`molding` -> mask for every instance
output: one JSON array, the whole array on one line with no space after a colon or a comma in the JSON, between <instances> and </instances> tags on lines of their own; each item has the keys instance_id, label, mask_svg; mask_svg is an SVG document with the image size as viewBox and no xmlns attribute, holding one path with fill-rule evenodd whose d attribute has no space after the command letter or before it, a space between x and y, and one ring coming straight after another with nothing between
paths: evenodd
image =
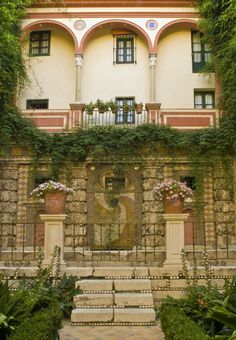
<instances>
[{"instance_id":1,"label":"molding","mask_svg":"<svg viewBox=\"0 0 236 340\"><path fill-rule=\"evenodd\" d=\"M81 12L80 13L74 12L47 12L29 13L24 17L27 19L47 19L70 18L115 18L113 17L122 18L178 18L198 18L199 14L195 12L138 12L134 11L130 12L98 12Z\"/></svg>"}]
</instances>

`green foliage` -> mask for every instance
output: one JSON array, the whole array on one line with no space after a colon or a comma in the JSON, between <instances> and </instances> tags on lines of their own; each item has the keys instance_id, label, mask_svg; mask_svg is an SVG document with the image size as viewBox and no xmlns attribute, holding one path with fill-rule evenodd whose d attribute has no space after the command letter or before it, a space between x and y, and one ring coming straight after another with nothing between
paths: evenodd
<instances>
[{"instance_id":1,"label":"green foliage","mask_svg":"<svg viewBox=\"0 0 236 340\"><path fill-rule=\"evenodd\" d=\"M25 318L29 316L34 306L35 302L34 298L30 298L28 293L23 291L11 292L8 285L7 281L3 282L3 278L1 275L0 280L0 337L2 340L6 339L8 334L17 327L18 324L22 322Z\"/></svg>"},{"instance_id":2,"label":"green foliage","mask_svg":"<svg viewBox=\"0 0 236 340\"><path fill-rule=\"evenodd\" d=\"M37 267L38 265L36 276L32 279L25 277L20 281L19 286L20 290L28 292L34 297L35 302L34 311L38 311L44 308L48 308L52 300L58 301L58 303L64 316L70 316L71 311L74 306L73 301L73 297L81 292L77 289L75 289L75 283L77 279L75 276L71 276L61 275L60 262L60 247L55 247L52 258L51 263L46 267L43 266L43 254L41 249L39 247L37 254Z\"/></svg>"},{"instance_id":3,"label":"green foliage","mask_svg":"<svg viewBox=\"0 0 236 340\"><path fill-rule=\"evenodd\" d=\"M11 334L8 338L10 340L49 340L56 339L58 329L60 325L62 317L62 313L58 304L56 301L53 301L48 308L43 309L36 313L31 317L24 320L19 326L16 331Z\"/></svg>"},{"instance_id":4,"label":"green foliage","mask_svg":"<svg viewBox=\"0 0 236 340\"><path fill-rule=\"evenodd\" d=\"M181 308L176 305L172 304L169 298L169 302L163 303L160 309L160 313L161 325L164 332L166 340L205 340L210 339L204 332L200 326L198 325L187 316Z\"/></svg>"}]
</instances>

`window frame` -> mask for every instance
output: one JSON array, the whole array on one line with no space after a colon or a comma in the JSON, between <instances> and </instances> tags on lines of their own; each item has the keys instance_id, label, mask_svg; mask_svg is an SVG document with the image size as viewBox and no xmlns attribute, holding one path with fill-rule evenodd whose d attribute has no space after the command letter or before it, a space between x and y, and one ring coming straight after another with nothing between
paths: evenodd
<instances>
[{"instance_id":1,"label":"window frame","mask_svg":"<svg viewBox=\"0 0 236 340\"><path fill-rule=\"evenodd\" d=\"M34 31L30 32L29 49L29 56L31 57L50 56L51 44L51 32L50 30L47 30L43 31ZM35 41L37 41L39 42L39 46L37 47L33 47L32 45L33 41L32 39L33 35L35 35L37 34L39 35L39 39ZM43 46L42 43L44 41L48 41L48 46ZM42 39L42 38L44 34L48 34L48 38L46 39ZM47 48L47 53L43 53L42 50L44 49ZM34 49L38 49L38 53L33 52Z\"/></svg>"},{"instance_id":2,"label":"window frame","mask_svg":"<svg viewBox=\"0 0 236 340\"><path fill-rule=\"evenodd\" d=\"M49 99L27 99L26 102L26 110L45 110L49 109ZM47 107L43 108L44 107L40 108L32 108L31 105L33 103L37 104L38 102L38 105L45 104L46 104Z\"/></svg>"},{"instance_id":3,"label":"window frame","mask_svg":"<svg viewBox=\"0 0 236 340\"><path fill-rule=\"evenodd\" d=\"M208 45L207 43L202 42L203 33L198 31L199 30L192 30L191 33L191 40L192 58L192 69L193 73L199 73L206 64L208 61L211 55L211 51L205 47L209 46ZM195 51L194 48L194 40L194 36L195 34L199 34L199 41L198 45L200 45L200 49L199 51ZM196 54L200 54L201 61L200 62L196 62L194 59L194 58Z\"/></svg>"},{"instance_id":4,"label":"window frame","mask_svg":"<svg viewBox=\"0 0 236 340\"><path fill-rule=\"evenodd\" d=\"M120 34L118 35L114 35L114 59L113 64L136 64L136 43L135 34ZM123 50L123 60L120 60L120 56L119 51L120 51ZM123 42L124 43L124 47L123 48L119 47L119 42ZM131 47L127 47L127 42L131 42ZM126 53L129 49L131 50L131 54ZM128 60L129 56L131 57L131 60Z\"/></svg>"},{"instance_id":5,"label":"window frame","mask_svg":"<svg viewBox=\"0 0 236 340\"><path fill-rule=\"evenodd\" d=\"M123 112L123 106L124 102L127 102L129 106L130 105L134 105L135 101L135 97L116 97L116 101L118 105L118 110L115 116L115 125L123 125L125 124L130 125L134 125L135 123L135 111L134 109L129 111L128 113ZM131 116L131 121L129 121L129 119ZM123 102L122 104L121 106L121 102Z\"/></svg>"},{"instance_id":6,"label":"window frame","mask_svg":"<svg viewBox=\"0 0 236 340\"><path fill-rule=\"evenodd\" d=\"M210 110L215 109L215 92L212 90L194 90L194 109L200 109L198 110L204 109L208 109ZM209 104L206 104L206 97L207 95L211 95L212 97L212 107L210 108L208 108L205 106ZM196 103L196 95L200 95L202 99L202 102L201 107L196 107L199 106L199 104Z\"/></svg>"}]
</instances>

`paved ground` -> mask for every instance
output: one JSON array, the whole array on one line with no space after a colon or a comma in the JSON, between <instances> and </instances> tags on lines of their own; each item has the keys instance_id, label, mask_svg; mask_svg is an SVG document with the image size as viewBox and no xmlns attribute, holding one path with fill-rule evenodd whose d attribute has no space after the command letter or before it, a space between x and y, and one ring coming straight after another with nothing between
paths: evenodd
<instances>
[{"instance_id":1,"label":"paved ground","mask_svg":"<svg viewBox=\"0 0 236 340\"><path fill-rule=\"evenodd\" d=\"M165 339L164 335L159 326L70 326L68 321L64 326L59 332L60 340L121 340L125 339L130 340L163 340Z\"/></svg>"}]
</instances>

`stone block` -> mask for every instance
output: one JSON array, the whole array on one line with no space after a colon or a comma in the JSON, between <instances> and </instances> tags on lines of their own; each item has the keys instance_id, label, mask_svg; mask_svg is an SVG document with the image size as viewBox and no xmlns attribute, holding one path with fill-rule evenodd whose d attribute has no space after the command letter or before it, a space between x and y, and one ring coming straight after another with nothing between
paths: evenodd
<instances>
[{"instance_id":1,"label":"stone block","mask_svg":"<svg viewBox=\"0 0 236 340\"><path fill-rule=\"evenodd\" d=\"M77 308L72 311L71 316L71 321L72 323L83 322L88 322L86 323L95 322L109 322L113 321L113 309L111 308L105 308L107 309L101 308L92 309L88 308L84 309L85 308Z\"/></svg>"},{"instance_id":2,"label":"stone block","mask_svg":"<svg viewBox=\"0 0 236 340\"><path fill-rule=\"evenodd\" d=\"M153 306L153 297L152 293L115 293L114 297L115 305L120 306Z\"/></svg>"},{"instance_id":3,"label":"stone block","mask_svg":"<svg viewBox=\"0 0 236 340\"><path fill-rule=\"evenodd\" d=\"M157 291L153 292L154 300L156 301L157 298L159 300L165 298L168 296L178 299L181 298L183 298L185 294L185 292L180 290L176 291L166 290L162 291Z\"/></svg>"},{"instance_id":4,"label":"stone block","mask_svg":"<svg viewBox=\"0 0 236 340\"><path fill-rule=\"evenodd\" d=\"M121 308L123 309L116 308L114 311L114 322L135 322L139 323L150 322L155 322L155 313L154 309L148 308L149 309L131 308Z\"/></svg>"},{"instance_id":5,"label":"stone block","mask_svg":"<svg viewBox=\"0 0 236 340\"><path fill-rule=\"evenodd\" d=\"M185 288L186 286L186 280L184 279L174 279L170 280L170 287L173 288Z\"/></svg>"},{"instance_id":6,"label":"stone block","mask_svg":"<svg viewBox=\"0 0 236 340\"><path fill-rule=\"evenodd\" d=\"M151 289L151 281L147 279L132 279L130 280L114 280L114 283L115 291L128 291L150 291Z\"/></svg>"},{"instance_id":7,"label":"stone block","mask_svg":"<svg viewBox=\"0 0 236 340\"><path fill-rule=\"evenodd\" d=\"M165 279L161 279L157 280L151 280L151 285L152 289L158 288L161 287L166 287L167 285L167 280Z\"/></svg>"},{"instance_id":8,"label":"stone block","mask_svg":"<svg viewBox=\"0 0 236 340\"><path fill-rule=\"evenodd\" d=\"M136 267L134 273L135 271L135 277L144 277L149 276L149 271L148 267Z\"/></svg>"},{"instance_id":9,"label":"stone block","mask_svg":"<svg viewBox=\"0 0 236 340\"><path fill-rule=\"evenodd\" d=\"M76 286L80 288L83 291L112 291L113 289L113 281L111 280L82 280L76 282Z\"/></svg>"},{"instance_id":10,"label":"stone block","mask_svg":"<svg viewBox=\"0 0 236 340\"><path fill-rule=\"evenodd\" d=\"M113 304L113 294L111 293L107 294L83 294L74 296L74 302L76 307L83 306L112 306Z\"/></svg>"},{"instance_id":11,"label":"stone block","mask_svg":"<svg viewBox=\"0 0 236 340\"><path fill-rule=\"evenodd\" d=\"M134 273L134 268L132 267L95 267L94 269L93 276L96 277L132 277Z\"/></svg>"},{"instance_id":12,"label":"stone block","mask_svg":"<svg viewBox=\"0 0 236 340\"><path fill-rule=\"evenodd\" d=\"M67 275L73 275L79 277L88 277L92 276L93 270L93 268L91 267L69 267L65 269L67 270L66 271ZM79 280L78 282L80 282Z\"/></svg>"}]
</instances>

